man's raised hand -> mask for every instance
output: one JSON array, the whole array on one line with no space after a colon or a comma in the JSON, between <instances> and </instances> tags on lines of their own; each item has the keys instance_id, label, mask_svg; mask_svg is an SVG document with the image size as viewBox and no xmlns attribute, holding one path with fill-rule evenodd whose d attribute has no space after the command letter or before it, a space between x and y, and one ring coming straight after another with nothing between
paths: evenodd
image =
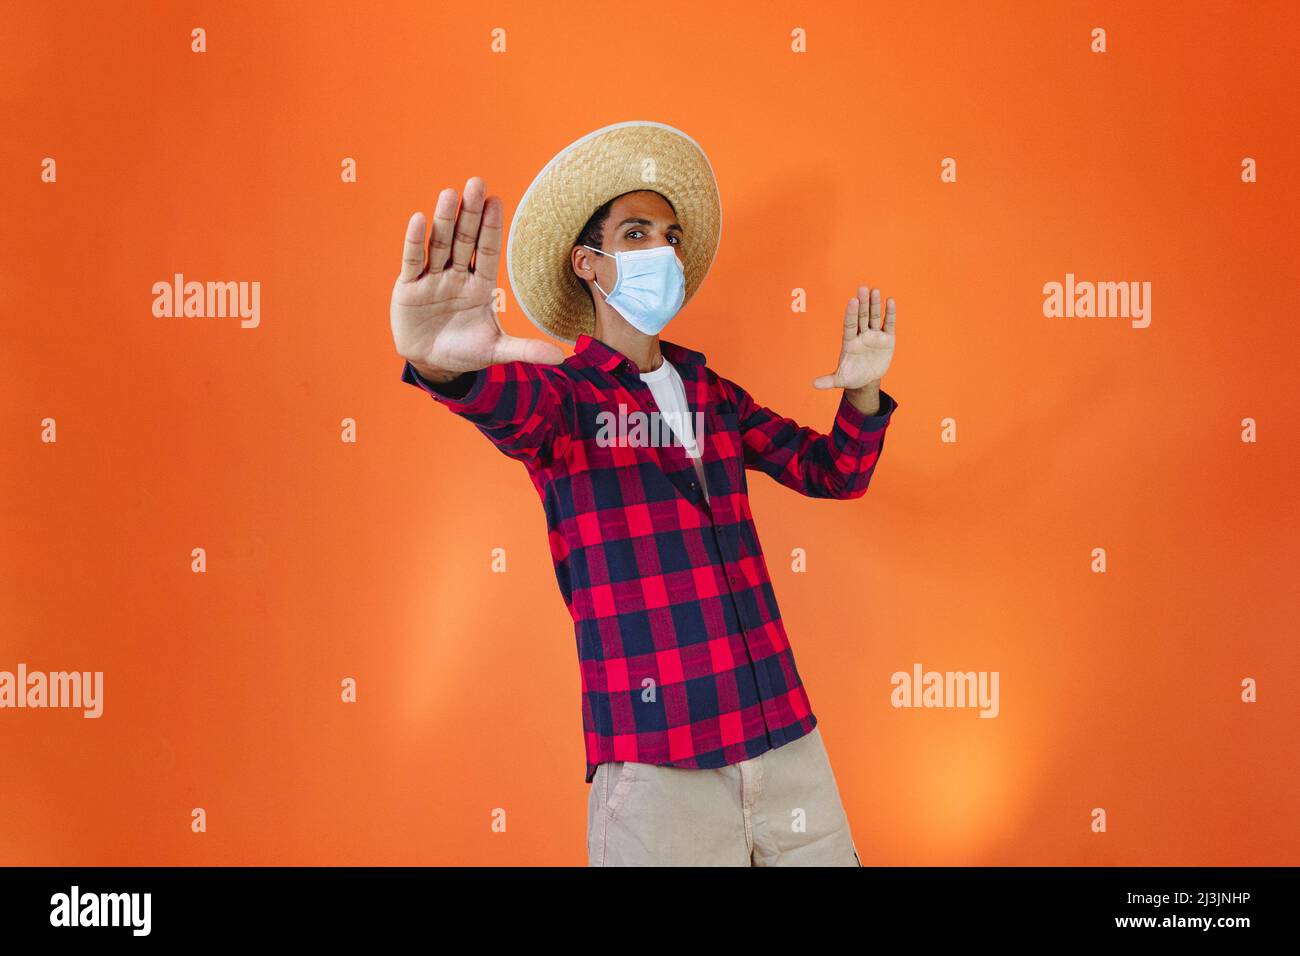
<instances>
[{"instance_id":1,"label":"man's raised hand","mask_svg":"<svg viewBox=\"0 0 1300 956\"><path fill-rule=\"evenodd\" d=\"M855 389L880 380L890 365L895 347L895 326L896 312L894 298L889 298L882 318L879 289L869 289L865 284L859 287L857 296L849 300L844 314L841 350L837 369L833 374L818 376L813 382L814 387L821 389L837 387L848 389Z\"/></svg>"},{"instance_id":2,"label":"man's raised hand","mask_svg":"<svg viewBox=\"0 0 1300 956\"><path fill-rule=\"evenodd\" d=\"M401 270L394 286L390 307L390 319L396 350L420 372L443 379L496 364L517 361L559 365L566 358L559 346L542 340L510 336L504 332L492 307L502 240L503 207L499 196L485 197L485 182L475 175L466 182L463 204L455 188L445 188L439 195L426 250L424 213L414 212L406 228Z\"/></svg>"}]
</instances>

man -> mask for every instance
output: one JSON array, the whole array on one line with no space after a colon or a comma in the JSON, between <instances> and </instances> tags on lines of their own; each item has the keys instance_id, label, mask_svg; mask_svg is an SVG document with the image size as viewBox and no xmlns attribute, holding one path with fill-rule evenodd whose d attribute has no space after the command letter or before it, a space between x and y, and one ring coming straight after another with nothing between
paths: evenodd
<instances>
[{"instance_id":1,"label":"man","mask_svg":"<svg viewBox=\"0 0 1300 956\"><path fill-rule=\"evenodd\" d=\"M528 319L556 338L576 344L570 358L551 342L507 336L492 307L502 236L502 205L477 176L468 180L460 210L454 188L440 193L426 250L424 214L414 213L407 227L403 265L392 295L391 321L397 352L406 360L401 377L479 428L505 454L524 464L544 506L557 581L574 621L580 665L588 784L588 857L590 865L861 865L814 716L792 655L749 507L746 470L760 471L805 497L853 499L866 493L896 401L879 387L894 350L895 305L890 298L882 315L879 292L860 285L843 316L838 367L812 385L842 390L832 429L824 435L778 415L709 367L703 354L659 337L659 332L694 295L715 257L721 226L716 182L705 154L690 137L664 124L636 121L605 127L564 148L532 182L512 223L507 255L511 285ZM646 440L647 430L609 425L658 413L671 425L671 440Z\"/></svg>"}]
</instances>

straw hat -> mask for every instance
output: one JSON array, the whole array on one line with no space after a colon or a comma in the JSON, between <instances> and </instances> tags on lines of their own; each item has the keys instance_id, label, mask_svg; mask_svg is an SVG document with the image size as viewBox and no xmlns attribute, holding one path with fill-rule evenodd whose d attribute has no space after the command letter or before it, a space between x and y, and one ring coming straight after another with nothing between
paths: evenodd
<instances>
[{"instance_id":1,"label":"straw hat","mask_svg":"<svg viewBox=\"0 0 1300 956\"><path fill-rule=\"evenodd\" d=\"M683 308L699 287L713 262L720 238L721 214L717 184L707 156L690 136L666 124L649 121L627 121L600 128L570 144L548 162L526 190L511 224L507 246L507 269L512 289L525 314L535 325L556 338L573 343L581 333L594 334L595 307L571 267L571 251L580 231L597 208L618 195L639 190L656 190L672 203L684 232L681 255L687 280Z\"/></svg>"}]
</instances>

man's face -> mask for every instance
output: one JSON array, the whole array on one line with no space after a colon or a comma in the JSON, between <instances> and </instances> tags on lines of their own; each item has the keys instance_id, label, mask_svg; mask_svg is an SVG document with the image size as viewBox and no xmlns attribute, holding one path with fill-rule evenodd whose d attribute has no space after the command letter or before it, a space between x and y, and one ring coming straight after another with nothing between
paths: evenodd
<instances>
[{"instance_id":1,"label":"man's face","mask_svg":"<svg viewBox=\"0 0 1300 956\"><path fill-rule=\"evenodd\" d=\"M613 256L618 251L650 248L667 245L678 248L677 256L681 258L680 247L686 236L670 206L658 193L647 190L634 192L620 197L613 203L604 226L601 249L608 254L603 256L581 246L575 247L573 265L578 275L587 280L594 278L607 293L612 289L617 277L617 265ZM593 290L597 302L603 304L599 290Z\"/></svg>"}]
</instances>

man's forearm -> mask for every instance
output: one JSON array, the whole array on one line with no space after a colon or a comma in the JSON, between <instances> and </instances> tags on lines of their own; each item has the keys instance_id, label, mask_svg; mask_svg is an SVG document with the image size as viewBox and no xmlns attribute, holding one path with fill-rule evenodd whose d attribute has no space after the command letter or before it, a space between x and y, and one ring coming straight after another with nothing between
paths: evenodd
<instances>
[{"instance_id":1,"label":"man's forearm","mask_svg":"<svg viewBox=\"0 0 1300 956\"><path fill-rule=\"evenodd\" d=\"M852 389L845 389L845 394L854 407L868 416L874 416L879 412L880 404L880 381L876 380L858 388Z\"/></svg>"}]
</instances>

